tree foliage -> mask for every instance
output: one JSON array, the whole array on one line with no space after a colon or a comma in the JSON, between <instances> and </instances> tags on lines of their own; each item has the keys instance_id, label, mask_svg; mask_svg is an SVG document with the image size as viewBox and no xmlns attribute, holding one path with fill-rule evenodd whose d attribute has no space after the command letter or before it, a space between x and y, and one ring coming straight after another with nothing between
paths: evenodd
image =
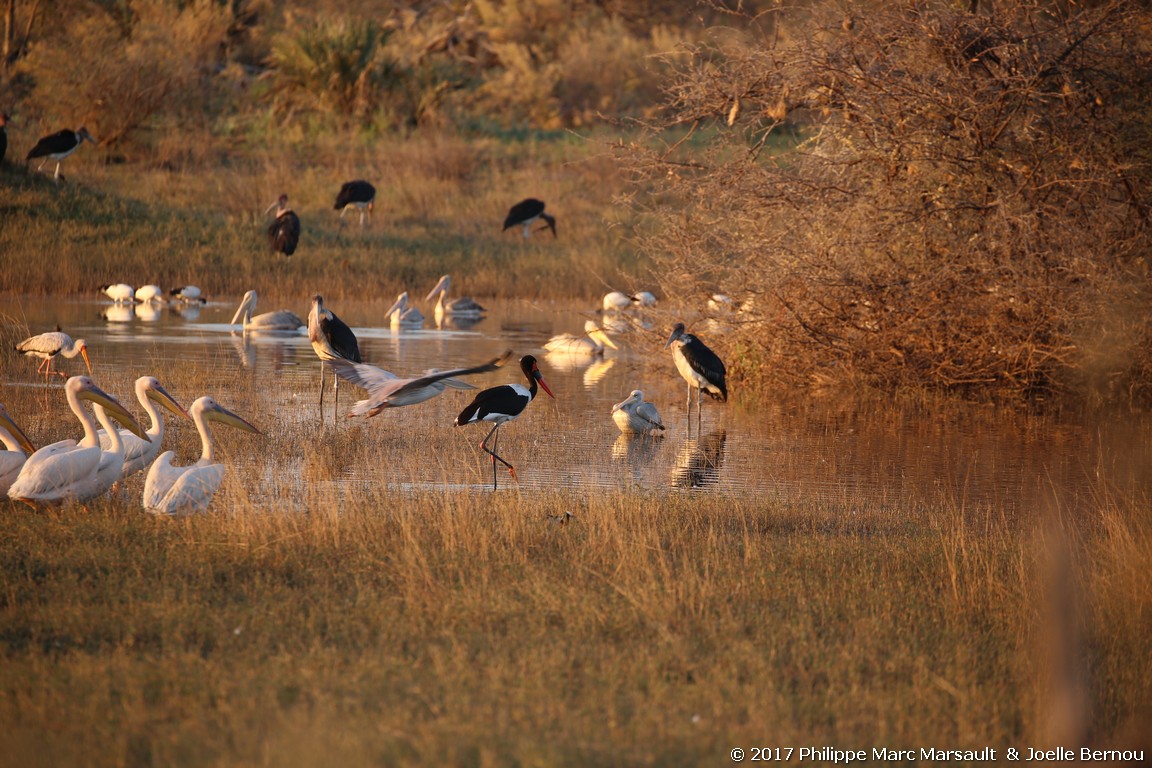
<instances>
[{"instance_id":1,"label":"tree foliage","mask_svg":"<svg viewBox=\"0 0 1152 768\"><path fill-rule=\"evenodd\" d=\"M669 89L668 120L652 128L664 149L642 152L640 145L625 147L633 173L655 193L649 211L660 224L642 243L663 266L670 291L702 298L714 291L730 292L741 307L724 342L762 380L796 384L856 382L891 390L904 385L1037 394L1055 390L1138 391L1152 355L1147 318L1149 240L1150 13L1144 5L1115 2L1080 5L1025 0L972 11L952 3L819 3L758 17L745 35L717 36L711 45L695 47Z\"/></svg>"}]
</instances>

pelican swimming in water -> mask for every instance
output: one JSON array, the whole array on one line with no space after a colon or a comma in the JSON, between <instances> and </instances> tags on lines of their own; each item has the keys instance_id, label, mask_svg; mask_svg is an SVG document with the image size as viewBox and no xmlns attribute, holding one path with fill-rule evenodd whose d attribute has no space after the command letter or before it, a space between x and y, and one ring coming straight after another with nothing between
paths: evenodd
<instances>
[{"instance_id":1,"label":"pelican swimming in water","mask_svg":"<svg viewBox=\"0 0 1152 768\"><path fill-rule=\"evenodd\" d=\"M487 311L484 307L477 303L470 297L464 297L448 300L447 295L451 285L450 276L443 275L424 301L429 301L438 296L434 311L434 316L439 324L445 316L462 317L478 317Z\"/></svg>"},{"instance_id":2,"label":"pelican swimming in water","mask_svg":"<svg viewBox=\"0 0 1152 768\"><path fill-rule=\"evenodd\" d=\"M441 371L431 370L418 377L400 378L391 373L371 365L340 360L329 361L329 365L344 379L368 390L369 398L356 403L350 411L350 416L375 416L386 408L413 405L430 399L442 393L446 387L471 390L477 387L458 380L454 377L477 374L494 370L504 365L511 355L510 349L499 357L480 365Z\"/></svg>"},{"instance_id":3,"label":"pelican swimming in water","mask_svg":"<svg viewBox=\"0 0 1152 768\"><path fill-rule=\"evenodd\" d=\"M65 377L64 373L52 370L51 360L59 354L67 358L74 358L77 354L81 355L90 374L92 370L85 340L81 339L74 340L66 333L58 330L39 334L28 338L16 345L15 350L24 355L42 358L43 362L39 365L36 372L45 374L45 376L58 375Z\"/></svg>"},{"instance_id":4,"label":"pelican swimming in water","mask_svg":"<svg viewBox=\"0 0 1152 768\"><path fill-rule=\"evenodd\" d=\"M628 398L612 407L612 418L622 433L646 435L652 434L654 430L664 431L665 427L655 406L651 403L644 400L644 396L642 390L633 390Z\"/></svg>"},{"instance_id":5,"label":"pelican swimming in water","mask_svg":"<svg viewBox=\"0 0 1152 768\"><path fill-rule=\"evenodd\" d=\"M183 515L205 511L224 478L224 465L214 461L213 439L207 421L214 421L260 435L259 430L243 418L219 405L212 397L205 396L196 400L188 410L201 438L202 452L200 459L193 465L182 467L173 466L174 451L166 451L151 465L146 478L143 496L143 506L147 511L164 515Z\"/></svg>"},{"instance_id":6,"label":"pelican swimming in water","mask_svg":"<svg viewBox=\"0 0 1152 768\"><path fill-rule=\"evenodd\" d=\"M119 475L120 467L116 467L115 476L107 480L116 459L115 450L107 452L101 450L95 421L80 401L86 400L103 407L95 411L107 431L116 430L107 416L112 415L138 437L147 440L147 434L132 415L113 397L102 390L87 376L75 376L66 381L65 392L69 406L83 426L85 436L81 441L63 440L43 447L28 457L22 470L9 489L9 497L34 505L57 505L69 500L86 501L105 493Z\"/></svg>"},{"instance_id":7,"label":"pelican swimming in water","mask_svg":"<svg viewBox=\"0 0 1152 768\"><path fill-rule=\"evenodd\" d=\"M258 298L256 290L248 290L245 294L239 307L230 322L231 326L242 322L244 332L273 331L296 331L307 326L293 311L281 310L264 313L253 316Z\"/></svg>"},{"instance_id":8,"label":"pelican swimming in water","mask_svg":"<svg viewBox=\"0 0 1152 768\"><path fill-rule=\"evenodd\" d=\"M578 357L593 357L602 356L606 346L615 349L619 349L615 343L607 336L597 323L589 319L584 324L585 334L577 335L565 333L554 336L543 346L550 354L567 355Z\"/></svg>"},{"instance_id":9,"label":"pelican swimming in water","mask_svg":"<svg viewBox=\"0 0 1152 768\"><path fill-rule=\"evenodd\" d=\"M125 479L147 467L160 452L165 429L164 417L157 409L154 403L162 405L174 414L186 418L192 418L163 387L157 379L151 376L142 376L136 380L134 389L138 400L150 419L150 426L146 432L148 440L139 438L128 429L118 429L123 444L124 460L119 479ZM101 430L99 434L101 447L108 451L112 446L111 437L107 431Z\"/></svg>"},{"instance_id":10,"label":"pelican swimming in water","mask_svg":"<svg viewBox=\"0 0 1152 768\"><path fill-rule=\"evenodd\" d=\"M8 489L16 478L26 462L27 456L33 453L35 449L29 438L11 418L3 404L0 404L0 440L7 450L0 451L0 500L8 498Z\"/></svg>"},{"instance_id":11,"label":"pelican swimming in water","mask_svg":"<svg viewBox=\"0 0 1152 768\"><path fill-rule=\"evenodd\" d=\"M409 296L406 291L399 294L394 304L385 312L385 317L389 319L392 330L405 329L414 329L422 327L425 317L418 308L409 305Z\"/></svg>"}]
</instances>

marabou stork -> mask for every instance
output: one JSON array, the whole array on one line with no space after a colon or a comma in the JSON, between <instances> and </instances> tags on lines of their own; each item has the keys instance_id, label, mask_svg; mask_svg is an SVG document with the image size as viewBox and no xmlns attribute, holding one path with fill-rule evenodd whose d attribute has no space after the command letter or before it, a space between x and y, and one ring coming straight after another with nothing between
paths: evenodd
<instances>
[{"instance_id":1,"label":"marabou stork","mask_svg":"<svg viewBox=\"0 0 1152 768\"><path fill-rule=\"evenodd\" d=\"M717 355L695 336L686 332L684 323L676 323L664 348L671 347L674 361L677 369L688 385L687 408L690 426L692 391L696 390L697 397L698 429L702 419L702 393L707 391L714 400L726 402L727 398L726 381L726 370L724 364Z\"/></svg>"},{"instance_id":2,"label":"marabou stork","mask_svg":"<svg viewBox=\"0 0 1152 768\"><path fill-rule=\"evenodd\" d=\"M27 456L35 452L35 448L25 433L11 418L4 405L0 402L0 441L7 450L0 451L0 500L8 499L8 490L25 464Z\"/></svg>"},{"instance_id":3,"label":"marabou stork","mask_svg":"<svg viewBox=\"0 0 1152 768\"><path fill-rule=\"evenodd\" d=\"M26 161L38 158L44 158L37 168L39 172L48 160L56 160L56 165L54 178L58 183L63 177L60 172L62 161L79 148L83 141L87 140L96 145L96 141L84 126L75 131L65 129L41 138L33 148L27 153Z\"/></svg>"},{"instance_id":4,"label":"marabou stork","mask_svg":"<svg viewBox=\"0 0 1152 768\"><path fill-rule=\"evenodd\" d=\"M483 422L495 423L480 444L482 450L492 456L494 490L497 486L496 465L497 460L508 469L513 479L517 479L514 467L487 446L487 442L494 434L498 446L498 430L501 425L518 417L538 393L538 383L550 397L555 398L538 368L536 359L530 354L520 359L520 367L530 384L527 388L519 384L502 385L482 390L474 399L454 420L455 426Z\"/></svg>"},{"instance_id":5,"label":"marabou stork","mask_svg":"<svg viewBox=\"0 0 1152 768\"><path fill-rule=\"evenodd\" d=\"M64 373L52 370L52 359L59 354L67 358L73 358L78 354L82 356L90 374L92 370L85 340L81 339L73 340L66 332L56 331L43 333L27 338L16 345L15 350L25 355L42 358L43 362L39 365L36 372L49 376L54 374L66 377Z\"/></svg>"},{"instance_id":6,"label":"marabou stork","mask_svg":"<svg viewBox=\"0 0 1152 768\"><path fill-rule=\"evenodd\" d=\"M0 164L3 164L6 154L8 142L6 127L10 118L6 113L0 112Z\"/></svg>"},{"instance_id":7,"label":"marabou stork","mask_svg":"<svg viewBox=\"0 0 1152 768\"><path fill-rule=\"evenodd\" d=\"M175 516L205 511L224 478L224 465L214 461L214 443L207 422L214 421L255 434L261 434L259 430L246 420L221 406L212 397L204 396L196 400L188 410L201 438L202 452L200 459L193 465L181 467L171 465L175 454L171 451L164 452L150 467L145 482L142 504L147 511L157 514Z\"/></svg>"},{"instance_id":8,"label":"marabou stork","mask_svg":"<svg viewBox=\"0 0 1152 768\"><path fill-rule=\"evenodd\" d=\"M324 374L325 361L346 360L358 363L362 361L357 339L352 330L337 316L323 305L323 297L317 293L312 300L312 305L308 318L308 333L310 342L321 363L320 411L323 420ZM334 420L338 406L338 377L334 371Z\"/></svg>"},{"instance_id":9,"label":"marabou stork","mask_svg":"<svg viewBox=\"0 0 1152 768\"><path fill-rule=\"evenodd\" d=\"M477 374L495 370L504 365L511 355L510 349L501 356L479 365L442 371L431 370L420 376L400 379L391 373L367 364L334 359L329 364L342 378L367 390L370 397L356 403L348 415L371 417L380 414L384 409L418 404L441 394L447 386L456 389L477 389L473 385L460 381L456 377Z\"/></svg>"},{"instance_id":10,"label":"marabou stork","mask_svg":"<svg viewBox=\"0 0 1152 768\"><path fill-rule=\"evenodd\" d=\"M374 202L376 190L372 184L364 180L355 180L344 183L338 193L333 208L340 211L340 224L343 225L343 217L349 207L355 207L359 209L360 215L360 228L363 233L366 214L370 215L374 208Z\"/></svg>"},{"instance_id":11,"label":"marabou stork","mask_svg":"<svg viewBox=\"0 0 1152 768\"><path fill-rule=\"evenodd\" d=\"M281 194L277 200L266 209L266 215L275 209L275 219L269 227L267 231L270 247L273 252L281 253L286 256L293 255L298 245L301 229L299 217L288 205L288 198L287 194Z\"/></svg>"},{"instance_id":12,"label":"marabou stork","mask_svg":"<svg viewBox=\"0 0 1152 768\"><path fill-rule=\"evenodd\" d=\"M545 202L534 198L529 198L519 202L511 207L504 222L502 232L516 226L521 226L523 230L523 236L528 239L532 232L531 228L534 223L542 220L546 225L540 229L548 228L552 231L553 237L557 236L555 217L545 213Z\"/></svg>"},{"instance_id":13,"label":"marabou stork","mask_svg":"<svg viewBox=\"0 0 1152 768\"><path fill-rule=\"evenodd\" d=\"M655 430L664 431L665 427L655 406L651 403L644 400L644 396L642 390L633 390L625 400L613 406L612 411L612 418L622 433L629 434L649 435Z\"/></svg>"}]
</instances>

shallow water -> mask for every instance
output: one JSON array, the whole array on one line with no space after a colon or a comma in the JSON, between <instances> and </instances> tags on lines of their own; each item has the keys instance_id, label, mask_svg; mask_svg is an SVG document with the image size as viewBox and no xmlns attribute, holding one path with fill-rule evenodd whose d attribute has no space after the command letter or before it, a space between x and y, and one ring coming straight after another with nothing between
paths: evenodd
<instances>
[{"instance_id":1,"label":"shallow water","mask_svg":"<svg viewBox=\"0 0 1152 768\"><path fill-rule=\"evenodd\" d=\"M850 402L835 396L782 400L761 410L705 402L701 437L690 433L684 411L686 389L663 345L675 317L658 308L630 321L603 360L560 358L544 353L543 343L556 332L578 333L591 313L574 304L505 303L471 326L437 329L430 317L422 329L393 332L381 319L389 301L329 304L356 331L366 361L400 375L481 362L511 348L517 356L534 353L557 399L540 396L519 420L501 429L501 446L517 466L520 488L633 489L669 493L701 492L759 497L788 503L831 502L849 508L911 507L934 502L1025 515L1041 509L1077 510L1107 491L1147 498L1152 493L1152 422L1144 415L1055 420L966 405L935 412L903 410L881 403ZM272 402L261 426L270 433L289 424L315 426L319 365L304 332L241 335L228 324L240 299L236 297L185 310L116 307L100 301L11 300L5 313L11 334L17 325L38 333L60 324L70 335L88 340L99 383L113 370L126 383L137 375L199 370L214 382L212 394L225 405L233 401L230 390L264 385ZM309 473L303 455L286 455L283 468L261 469L243 456L231 457L239 475L264 472L266 484L326 484L345 494L375 483L411 490L490 488L493 473L475 446L488 428L478 425L459 440L471 450L453 458L429 454L426 461L395 467L340 466L334 473ZM388 412L370 422L373 430L454 437L450 421L472 393L450 391L431 402ZM611 406L637 387L656 404L669 428L661 438L631 438L621 435L610 417ZM44 387L32 373L35 361L17 360L4 365L3 388ZM513 365L471 380L480 387L521 380L518 368ZM339 419L328 418L327 429L360 429L344 417L351 385L344 385ZM309 304L260 301L257 313L287 307L306 319ZM64 405L45 397L61 430L73 429ZM78 358L56 363L70 374L83 370ZM200 393L172 392L187 405ZM516 487L501 471L500 488ZM133 399L125 386L120 399Z\"/></svg>"}]
</instances>

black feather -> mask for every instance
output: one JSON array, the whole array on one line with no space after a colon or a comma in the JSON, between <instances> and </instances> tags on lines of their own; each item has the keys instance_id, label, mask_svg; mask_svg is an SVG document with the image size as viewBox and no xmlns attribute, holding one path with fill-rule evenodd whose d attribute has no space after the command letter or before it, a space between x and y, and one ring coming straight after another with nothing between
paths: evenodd
<instances>
[{"instance_id":1,"label":"black feather","mask_svg":"<svg viewBox=\"0 0 1152 768\"><path fill-rule=\"evenodd\" d=\"M272 250L288 256L293 255L297 247L301 231L301 225L298 217L293 211L289 210L278 215L274 222L269 226L268 231L269 242Z\"/></svg>"}]
</instances>

